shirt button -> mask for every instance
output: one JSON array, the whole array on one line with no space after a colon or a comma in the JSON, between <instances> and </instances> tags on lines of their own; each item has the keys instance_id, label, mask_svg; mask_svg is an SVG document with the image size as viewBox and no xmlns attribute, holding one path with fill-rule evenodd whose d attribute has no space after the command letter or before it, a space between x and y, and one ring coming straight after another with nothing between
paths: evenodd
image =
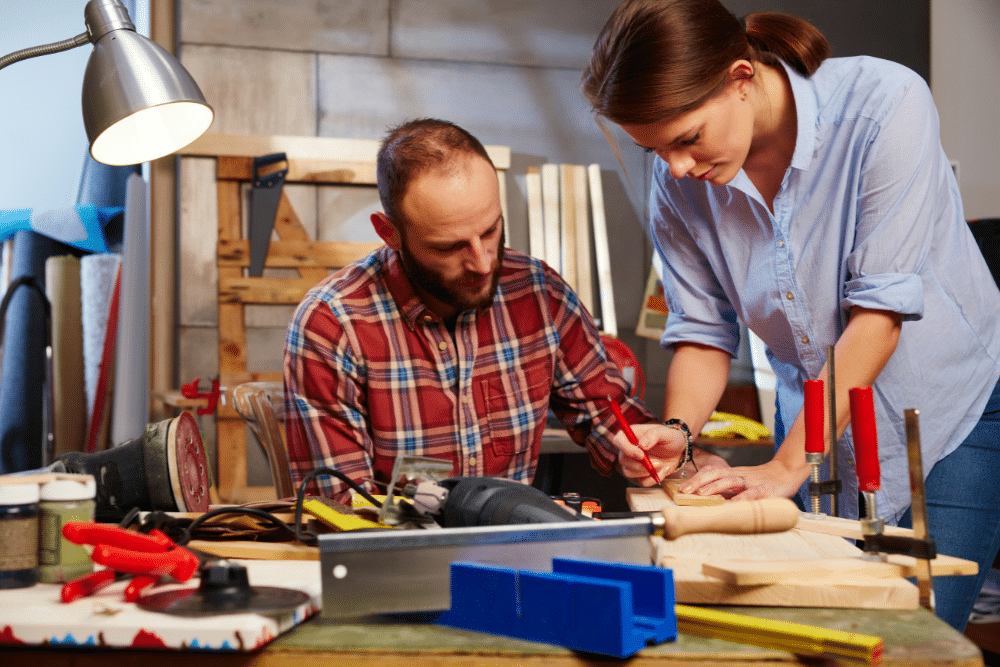
<instances>
[{"instance_id":1,"label":"shirt button","mask_svg":"<svg viewBox=\"0 0 1000 667\"><path fill-rule=\"evenodd\" d=\"M426 322L431 322L433 318L432 317L431 315L425 315L422 319Z\"/></svg>"},{"instance_id":2,"label":"shirt button","mask_svg":"<svg viewBox=\"0 0 1000 667\"><path fill-rule=\"evenodd\" d=\"M468 397L463 395L461 398L461 401L463 404L468 403Z\"/></svg>"},{"instance_id":3,"label":"shirt button","mask_svg":"<svg viewBox=\"0 0 1000 667\"><path fill-rule=\"evenodd\" d=\"M807 336L803 336L801 339L801 342L804 343L804 344L809 342L809 338Z\"/></svg>"},{"instance_id":4,"label":"shirt button","mask_svg":"<svg viewBox=\"0 0 1000 667\"><path fill-rule=\"evenodd\" d=\"M476 464L476 457L474 456L470 456L469 459L469 465L471 466L475 466Z\"/></svg>"},{"instance_id":5,"label":"shirt button","mask_svg":"<svg viewBox=\"0 0 1000 667\"><path fill-rule=\"evenodd\" d=\"M784 246L785 245L783 240L778 240L777 244L778 246L783 248Z\"/></svg>"},{"instance_id":6,"label":"shirt button","mask_svg":"<svg viewBox=\"0 0 1000 667\"><path fill-rule=\"evenodd\" d=\"M786 297L788 300L792 300L794 299L794 295L790 292L788 292L787 294L786 292Z\"/></svg>"},{"instance_id":7,"label":"shirt button","mask_svg":"<svg viewBox=\"0 0 1000 667\"><path fill-rule=\"evenodd\" d=\"M443 351L447 349L447 347L448 347L446 342L443 341L438 343L439 350Z\"/></svg>"}]
</instances>

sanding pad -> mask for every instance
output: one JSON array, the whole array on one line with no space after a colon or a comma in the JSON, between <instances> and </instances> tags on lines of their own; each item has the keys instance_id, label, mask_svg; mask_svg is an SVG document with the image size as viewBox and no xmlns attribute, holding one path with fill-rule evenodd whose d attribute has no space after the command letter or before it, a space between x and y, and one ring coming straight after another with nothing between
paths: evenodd
<instances>
[{"instance_id":1,"label":"sanding pad","mask_svg":"<svg viewBox=\"0 0 1000 667\"><path fill-rule=\"evenodd\" d=\"M196 421L190 412L183 412L171 423L167 447L171 486L180 511L197 512L206 512L209 508L209 485L207 456Z\"/></svg>"},{"instance_id":2,"label":"sanding pad","mask_svg":"<svg viewBox=\"0 0 1000 667\"><path fill-rule=\"evenodd\" d=\"M142 596L137 602L138 606L147 610L179 616L205 616L238 613L274 614L291 611L310 601L310 596L303 591L276 587L249 586L245 565L221 560L203 569L201 573L201 583L198 587L169 590Z\"/></svg>"}]
</instances>

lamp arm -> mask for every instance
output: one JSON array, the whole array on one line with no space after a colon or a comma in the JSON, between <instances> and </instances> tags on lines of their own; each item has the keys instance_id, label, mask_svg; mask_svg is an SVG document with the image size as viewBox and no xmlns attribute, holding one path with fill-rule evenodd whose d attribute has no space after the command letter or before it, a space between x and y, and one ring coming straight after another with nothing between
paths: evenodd
<instances>
[{"instance_id":1,"label":"lamp arm","mask_svg":"<svg viewBox=\"0 0 1000 667\"><path fill-rule=\"evenodd\" d=\"M72 38L50 44L27 48L9 54L0 58L0 69L17 62L34 57L65 51L91 42L89 33L85 32Z\"/></svg>"}]
</instances>

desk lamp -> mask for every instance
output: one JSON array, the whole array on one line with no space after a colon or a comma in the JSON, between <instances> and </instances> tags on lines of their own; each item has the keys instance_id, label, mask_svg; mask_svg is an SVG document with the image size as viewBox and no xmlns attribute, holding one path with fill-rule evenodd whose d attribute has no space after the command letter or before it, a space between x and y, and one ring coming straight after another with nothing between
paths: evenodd
<instances>
[{"instance_id":1,"label":"desk lamp","mask_svg":"<svg viewBox=\"0 0 1000 667\"><path fill-rule=\"evenodd\" d=\"M125 7L119 0L90 0L84 10L86 32L63 41L21 50L0 58L0 69L25 59L65 51L90 42L95 45L85 70L82 97L83 118L92 157L102 163L115 166L132 165L165 156L186 146L206 131L212 122L214 114L193 78L174 57L156 43L137 33Z\"/></svg>"}]
</instances>

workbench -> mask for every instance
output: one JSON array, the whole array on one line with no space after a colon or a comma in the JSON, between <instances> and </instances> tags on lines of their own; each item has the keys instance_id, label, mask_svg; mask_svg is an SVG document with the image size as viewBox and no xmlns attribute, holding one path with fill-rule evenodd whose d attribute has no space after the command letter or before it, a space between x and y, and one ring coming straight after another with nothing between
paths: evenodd
<instances>
[{"instance_id":1,"label":"workbench","mask_svg":"<svg viewBox=\"0 0 1000 667\"><path fill-rule=\"evenodd\" d=\"M95 649L18 648L4 647L1 652L15 664L36 667L106 667L110 664L141 664L145 667L175 667L182 662L185 667L301 667L308 664L401 667L420 665L474 667L575 666L622 665L624 661L600 656L579 654L552 646L448 628L429 623L334 624L314 617L251 654ZM791 621L865 633L878 633L886 641L882 665L915 667L928 666L982 667L981 653L969 640L922 608L910 611L776 608L725 608L765 618ZM787 653L681 634L676 641L645 648L627 664L694 667L734 665L830 665L842 663L800 659Z\"/></svg>"}]
</instances>

